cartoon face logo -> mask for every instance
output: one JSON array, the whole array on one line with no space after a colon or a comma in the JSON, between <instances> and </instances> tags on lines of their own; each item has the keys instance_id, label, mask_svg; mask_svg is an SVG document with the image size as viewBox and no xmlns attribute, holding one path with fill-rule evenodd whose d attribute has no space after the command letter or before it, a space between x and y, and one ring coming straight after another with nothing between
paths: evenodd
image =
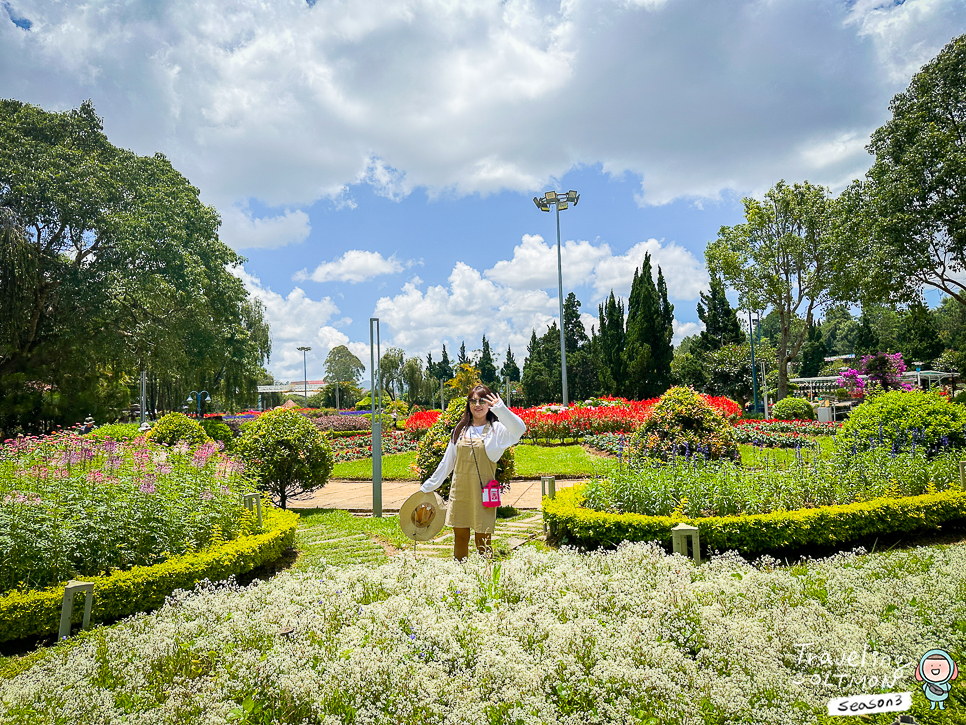
<instances>
[{"instance_id":1,"label":"cartoon face logo","mask_svg":"<svg viewBox=\"0 0 966 725\"><path fill-rule=\"evenodd\" d=\"M920 660L915 673L916 679L922 683L922 690L926 697L931 703L931 709L945 709L945 703L951 689L951 681L958 677L958 667L951 657L944 649L934 649L925 653Z\"/></svg>"}]
</instances>

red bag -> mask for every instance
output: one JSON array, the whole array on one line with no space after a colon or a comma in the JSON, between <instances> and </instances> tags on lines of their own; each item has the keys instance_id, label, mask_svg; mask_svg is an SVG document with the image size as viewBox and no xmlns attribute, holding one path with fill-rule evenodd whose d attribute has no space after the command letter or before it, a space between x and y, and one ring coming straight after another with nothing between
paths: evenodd
<instances>
[{"instance_id":1,"label":"red bag","mask_svg":"<svg viewBox=\"0 0 966 725\"><path fill-rule=\"evenodd\" d=\"M500 496L500 484L497 480L493 479L482 487L482 502L484 507L498 507L501 505Z\"/></svg>"}]
</instances>

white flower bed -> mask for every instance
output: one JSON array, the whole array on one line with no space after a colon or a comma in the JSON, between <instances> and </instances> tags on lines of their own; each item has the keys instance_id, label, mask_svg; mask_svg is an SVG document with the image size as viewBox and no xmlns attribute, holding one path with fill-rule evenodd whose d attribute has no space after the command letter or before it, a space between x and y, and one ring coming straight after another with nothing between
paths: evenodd
<instances>
[{"instance_id":1,"label":"white flower bed","mask_svg":"<svg viewBox=\"0 0 966 725\"><path fill-rule=\"evenodd\" d=\"M849 694L915 690L912 674L920 656L933 647L964 651L966 545L863 556L848 554L790 569L724 555L701 567L648 545L634 544L610 553L539 552L525 548L495 568L479 558L465 564L402 555L377 568L332 568L312 574L288 573L249 588L210 586L175 596L159 613L138 616L95 635L2 684L0 723L52 720L105 723L229 723L250 709L249 722L402 723L639 723L700 723L706 720L751 723L808 723L834 698Z\"/></svg>"}]
</instances>

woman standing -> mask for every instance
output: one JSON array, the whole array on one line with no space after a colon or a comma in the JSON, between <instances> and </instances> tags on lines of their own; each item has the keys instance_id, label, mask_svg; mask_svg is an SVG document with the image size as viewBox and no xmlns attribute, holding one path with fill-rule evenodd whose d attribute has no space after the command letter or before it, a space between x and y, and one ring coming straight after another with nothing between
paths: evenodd
<instances>
[{"instance_id":1,"label":"woman standing","mask_svg":"<svg viewBox=\"0 0 966 725\"><path fill-rule=\"evenodd\" d=\"M467 559L470 529L474 529L476 547L481 555L490 550L492 534L495 528L496 508L483 507L481 487L495 477L497 463L505 450L519 441L526 429L525 423L506 407L498 395L486 386L479 384L470 391L464 413L454 429L443 458L436 470L422 485L421 490L428 493L436 490L452 472L452 477L446 523L454 529L454 557L458 560Z\"/></svg>"}]
</instances>

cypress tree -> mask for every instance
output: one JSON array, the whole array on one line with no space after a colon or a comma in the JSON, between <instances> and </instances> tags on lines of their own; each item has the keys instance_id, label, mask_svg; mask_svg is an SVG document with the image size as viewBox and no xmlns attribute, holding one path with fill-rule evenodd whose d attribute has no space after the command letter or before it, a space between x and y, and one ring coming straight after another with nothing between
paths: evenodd
<instances>
[{"instance_id":1,"label":"cypress tree","mask_svg":"<svg viewBox=\"0 0 966 725\"><path fill-rule=\"evenodd\" d=\"M438 365L435 361L434 363L431 352L427 354L426 363L427 361L426 371L429 378L437 379L441 376L438 375Z\"/></svg>"},{"instance_id":2,"label":"cypress tree","mask_svg":"<svg viewBox=\"0 0 966 725\"><path fill-rule=\"evenodd\" d=\"M484 334L482 341L482 353L477 367L479 371L481 383L493 388L497 385L497 371L493 359L489 343Z\"/></svg>"},{"instance_id":3,"label":"cypress tree","mask_svg":"<svg viewBox=\"0 0 966 725\"><path fill-rule=\"evenodd\" d=\"M671 366L674 350L672 342L673 334L673 315L674 307L669 303L665 278L659 265L658 270L657 293L658 297L659 313L653 329L653 341L651 346L654 363L653 395L662 395L671 385Z\"/></svg>"},{"instance_id":4,"label":"cypress tree","mask_svg":"<svg viewBox=\"0 0 966 725\"><path fill-rule=\"evenodd\" d=\"M467 355L464 340L461 344L458 353L457 365L460 366L465 364L469 364L469 359Z\"/></svg>"},{"instance_id":5,"label":"cypress tree","mask_svg":"<svg viewBox=\"0 0 966 725\"><path fill-rule=\"evenodd\" d=\"M708 352L719 349L727 344L743 344L745 340L745 335L737 318L737 313L731 306L726 296L723 281L718 277L712 277L709 293L701 292L697 310L698 317L705 325L705 330L700 333L700 337L697 343L697 349L701 352Z\"/></svg>"},{"instance_id":6,"label":"cypress tree","mask_svg":"<svg viewBox=\"0 0 966 725\"><path fill-rule=\"evenodd\" d=\"M879 336L874 328L872 318L868 311L864 309L863 310L859 320L859 327L855 337L854 349L854 353L858 359L866 355L875 355L879 350L880 345L879 340Z\"/></svg>"},{"instance_id":7,"label":"cypress tree","mask_svg":"<svg viewBox=\"0 0 966 725\"><path fill-rule=\"evenodd\" d=\"M507 378L511 381L520 382L520 370L516 362L509 344L508 346L505 360L500 372L502 378Z\"/></svg>"},{"instance_id":8,"label":"cypress tree","mask_svg":"<svg viewBox=\"0 0 966 725\"><path fill-rule=\"evenodd\" d=\"M657 290L652 277L650 257L648 252L640 269L635 269L627 309L627 322L624 355L626 374L623 387L624 394L629 398L642 399L653 396L658 386L655 376L655 351L651 349L656 337L655 331L660 319L660 307Z\"/></svg>"},{"instance_id":9,"label":"cypress tree","mask_svg":"<svg viewBox=\"0 0 966 725\"><path fill-rule=\"evenodd\" d=\"M443 343L441 359L436 368L439 378L442 378L446 382L454 377L452 367L445 345Z\"/></svg>"},{"instance_id":10,"label":"cypress tree","mask_svg":"<svg viewBox=\"0 0 966 725\"><path fill-rule=\"evenodd\" d=\"M589 339L580 319L579 310L581 304L572 291L567 296L564 303L564 334L566 351L569 356L588 343Z\"/></svg>"},{"instance_id":11,"label":"cypress tree","mask_svg":"<svg viewBox=\"0 0 966 725\"><path fill-rule=\"evenodd\" d=\"M612 290L606 303L599 306L599 328L596 334L595 345L595 352L598 356L600 381L604 394L616 395L622 392L620 385L624 378L625 321L623 301L617 299Z\"/></svg>"}]
</instances>

